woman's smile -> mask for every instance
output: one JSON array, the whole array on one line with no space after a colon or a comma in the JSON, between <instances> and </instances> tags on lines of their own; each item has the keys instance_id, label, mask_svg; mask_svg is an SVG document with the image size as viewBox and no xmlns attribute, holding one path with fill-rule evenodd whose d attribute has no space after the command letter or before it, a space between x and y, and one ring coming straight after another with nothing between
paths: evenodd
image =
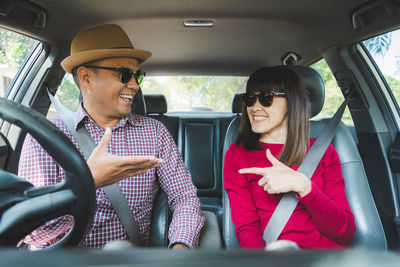
<instances>
[{"instance_id":1,"label":"woman's smile","mask_svg":"<svg viewBox=\"0 0 400 267\"><path fill-rule=\"evenodd\" d=\"M252 116L253 118L253 122L256 123L260 123L266 121L268 118L268 116L264 115L254 115Z\"/></svg>"}]
</instances>

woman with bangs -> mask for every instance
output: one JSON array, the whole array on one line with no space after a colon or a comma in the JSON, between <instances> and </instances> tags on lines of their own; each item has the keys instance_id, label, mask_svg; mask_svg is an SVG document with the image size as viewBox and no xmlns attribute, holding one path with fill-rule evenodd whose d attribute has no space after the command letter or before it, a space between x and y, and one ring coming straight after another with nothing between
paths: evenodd
<instances>
[{"instance_id":1,"label":"woman with bangs","mask_svg":"<svg viewBox=\"0 0 400 267\"><path fill-rule=\"evenodd\" d=\"M263 233L283 194L292 191L300 201L278 239L293 241L301 248L322 249L339 249L345 247L355 233L354 217L350 209L344 190L344 185L339 158L333 146L329 146L310 180L302 173L296 171L316 139L310 139L310 106L306 90L296 73L284 66L258 68L249 78L246 88L246 93L242 95L244 103L238 136L236 142L230 146L225 156L224 175L224 187L227 192L231 208L232 219L236 227L236 235L242 248L264 249L266 245L263 239Z\"/></svg>"}]
</instances>

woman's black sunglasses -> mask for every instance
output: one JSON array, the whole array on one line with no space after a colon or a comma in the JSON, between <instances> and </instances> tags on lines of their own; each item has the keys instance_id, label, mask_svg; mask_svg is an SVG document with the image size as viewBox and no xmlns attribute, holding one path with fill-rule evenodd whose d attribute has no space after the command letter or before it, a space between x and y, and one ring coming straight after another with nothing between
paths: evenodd
<instances>
[{"instance_id":1,"label":"woman's black sunglasses","mask_svg":"<svg viewBox=\"0 0 400 267\"><path fill-rule=\"evenodd\" d=\"M281 92L266 92L258 94L251 93L247 92L249 93L245 93L241 94L244 104L249 107L253 106L256 102L258 97L259 102L265 107L267 107L271 106L273 99L274 96L285 96L285 93Z\"/></svg>"},{"instance_id":2,"label":"woman's black sunglasses","mask_svg":"<svg viewBox=\"0 0 400 267\"><path fill-rule=\"evenodd\" d=\"M135 79L138 85L139 85L142 83L145 76L146 72L143 71L139 69L137 72L136 70L136 72L131 69L127 68L115 68L109 67L95 66L90 65L84 67L90 68L103 69L107 70L111 70L120 72L120 78L121 82L125 84L129 82L131 79L133 75Z\"/></svg>"}]
</instances>

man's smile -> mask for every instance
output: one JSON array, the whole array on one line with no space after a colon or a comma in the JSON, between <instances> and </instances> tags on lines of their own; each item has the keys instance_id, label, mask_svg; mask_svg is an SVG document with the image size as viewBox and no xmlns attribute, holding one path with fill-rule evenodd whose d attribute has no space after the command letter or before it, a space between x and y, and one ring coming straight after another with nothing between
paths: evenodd
<instances>
[{"instance_id":1,"label":"man's smile","mask_svg":"<svg viewBox=\"0 0 400 267\"><path fill-rule=\"evenodd\" d=\"M133 97L135 96L128 94L120 94L120 98L124 100L124 101L131 102L133 101Z\"/></svg>"}]
</instances>

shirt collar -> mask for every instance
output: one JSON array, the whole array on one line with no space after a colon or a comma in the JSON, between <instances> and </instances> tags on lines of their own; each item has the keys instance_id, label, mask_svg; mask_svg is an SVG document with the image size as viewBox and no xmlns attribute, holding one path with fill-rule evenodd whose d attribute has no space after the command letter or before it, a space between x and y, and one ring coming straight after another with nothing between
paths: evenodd
<instances>
[{"instance_id":1,"label":"shirt collar","mask_svg":"<svg viewBox=\"0 0 400 267\"><path fill-rule=\"evenodd\" d=\"M125 126L128 123L132 125L132 126L141 127L143 126L143 122L140 120L140 116L131 113L121 118L119 122L112 128L114 129ZM82 123L86 119L90 120L92 123L96 124L89 115L83 107L83 102L80 102L78 109L75 113L74 120L74 127L76 131L78 125Z\"/></svg>"}]
</instances>

